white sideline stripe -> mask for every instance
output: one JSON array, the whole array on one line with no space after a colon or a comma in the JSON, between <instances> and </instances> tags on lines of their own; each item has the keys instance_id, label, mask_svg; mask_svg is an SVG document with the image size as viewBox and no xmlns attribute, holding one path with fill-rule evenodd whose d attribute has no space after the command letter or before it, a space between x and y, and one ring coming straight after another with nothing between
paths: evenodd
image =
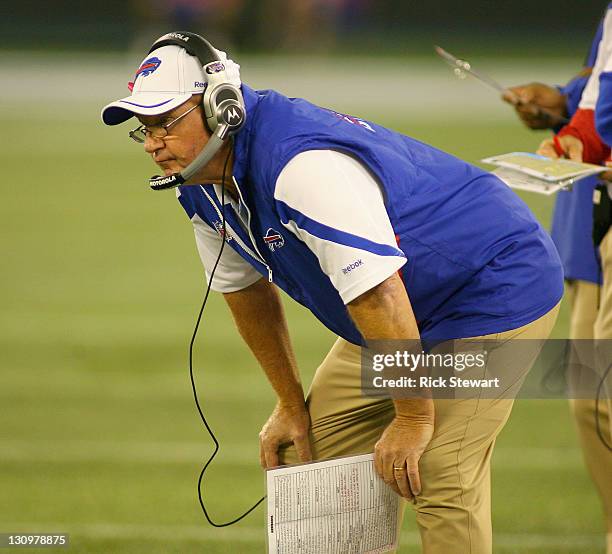
<instances>
[{"instance_id":1,"label":"white sideline stripe","mask_svg":"<svg viewBox=\"0 0 612 554\"><path fill-rule=\"evenodd\" d=\"M577 548L604 547L604 542L603 533L600 535L570 535L520 534L493 534L493 542L495 546L509 548L520 548L521 553L527 550L533 550L537 552L541 552L543 548L554 548L557 550L566 550L572 553Z\"/></svg>"},{"instance_id":2,"label":"white sideline stripe","mask_svg":"<svg viewBox=\"0 0 612 554\"><path fill-rule=\"evenodd\" d=\"M398 59L377 57L343 58L253 57L241 56L241 72L245 81L255 88L273 88L289 96L304 97L317 104L357 115L377 113L389 117L410 117L423 119L423 113L430 120L472 120L476 114L483 119L516 123L512 110L504 109L497 95L472 78L460 82L433 54L425 58L404 57L398 69ZM0 60L3 98L7 107L25 103L28 107L19 117L57 117L58 110L64 109L68 118L76 108L92 117L98 117L100 107L111 99L125 96L125 76L133 74L133 67L125 54L100 56L79 56L57 56L11 52ZM568 73L567 68L576 66L581 60L573 58L534 59L528 64L522 59L479 58L477 66L485 72L503 76L507 83L522 83L536 80L549 83L566 82ZM45 110L36 107L41 74L45 74ZM377 87L363 87L363 67L368 67L368 75ZM405 91L405 101L388 102L399 90ZM139 59L140 55L131 52L131 59ZM54 72L47 72L51 60ZM80 90L79 95L74 95L73 90ZM91 85L83 88L83 82Z\"/></svg>"},{"instance_id":3,"label":"white sideline stripe","mask_svg":"<svg viewBox=\"0 0 612 554\"><path fill-rule=\"evenodd\" d=\"M51 440L37 441L2 440L0 444L0 461L73 462L130 462L153 463L200 463L207 460L212 450L208 438L200 442L144 442L110 441ZM560 448L530 447L520 448L499 446L495 449L493 457L493 467L501 469L580 469L583 464L579 448ZM236 464L251 464L258 465L258 448L254 439L252 444L247 447L234 445L222 446L217 459L221 462Z\"/></svg>"},{"instance_id":4,"label":"white sideline stripe","mask_svg":"<svg viewBox=\"0 0 612 554\"><path fill-rule=\"evenodd\" d=\"M264 540L265 534L263 527L240 526L233 528L216 529L204 524L200 526L190 525L150 525L103 523L83 524L15 522L2 524L13 532L65 532L72 535L96 539L143 539L183 541L183 540L230 541L234 543L251 543ZM603 537L596 535L578 535L510 534L494 534L494 544L498 546L526 549L540 549L544 547L570 551L577 548L602 546ZM404 531L401 535L401 546L420 546L419 533Z\"/></svg>"}]
</instances>

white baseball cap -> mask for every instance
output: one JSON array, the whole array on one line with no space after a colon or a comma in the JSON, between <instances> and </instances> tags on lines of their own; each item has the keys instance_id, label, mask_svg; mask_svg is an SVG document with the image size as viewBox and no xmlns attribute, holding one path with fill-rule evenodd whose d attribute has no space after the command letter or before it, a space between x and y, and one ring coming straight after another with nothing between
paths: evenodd
<instances>
[{"instance_id":1,"label":"white baseball cap","mask_svg":"<svg viewBox=\"0 0 612 554\"><path fill-rule=\"evenodd\" d=\"M190 99L193 94L202 94L206 86L206 80L202 66L196 57L192 56L184 49L175 45L167 45L153 51L143 60L135 74L134 82L128 85L132 91L131 95L111 103L102 109L101 116L104 123L108 125L114 125L122 123L135 115L157 115L172 110ZM226 57L225 53L219 52L221 59Z\"/></svg>"}]
</instances>

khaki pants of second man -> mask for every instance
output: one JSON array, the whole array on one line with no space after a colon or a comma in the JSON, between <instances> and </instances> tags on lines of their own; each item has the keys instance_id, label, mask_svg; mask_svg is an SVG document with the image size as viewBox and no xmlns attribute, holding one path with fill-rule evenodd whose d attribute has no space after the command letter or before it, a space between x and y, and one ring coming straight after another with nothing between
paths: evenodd
<instances>
[{"instance_id":1,"label":"khaki pants of second man","mask_svg":"<svg viewBox=\"0 0 612 554\"><path fill-rule=\"evenodd\" d=\"M607 554L612 554L612 453L603 443L597 431L595 417L599 419L601 431L609 444L612 444L612 412L609 385L607 391L600 400L597 411L595 399L571 399L570 404L577 428L586 465L602 501L606 527ZM602 287L590 282L575 280L567 283L567 295L571 308L570 330L569 339L581 339L612 340L612 231L608 231L600 247L603 283ZM610 383L612 380L609 375L605 382Z\"/></svg>"},{"instance_id":2,"label":"khaki pants of second man","mask_svg":"<svg viewBox=\"0 0 612 554\"><path fill-rule=\"evenodd\" d=\"M490 462L495 440L509 417L513 403L512 399L502 398L495 399L474 398L435 401L435 428L433 437L419 463L423 489L414 506L424 554L491 554L492 540L490 498ZM314 459L320 459L373 452L375 444L395 414L391 400L364 397L361 393L361 349L339 338L316 372L307 399L307 404L312 421L311 440ZM548 337L554 325L558 311L558 306L539 319L515 330L474 338L478 340L543 339ZM298 461L295 449L291 446L280 452L282 463L294 463ZM510 360L514 357L510 351L503 354Z\"/></svg>"}]
</instances>

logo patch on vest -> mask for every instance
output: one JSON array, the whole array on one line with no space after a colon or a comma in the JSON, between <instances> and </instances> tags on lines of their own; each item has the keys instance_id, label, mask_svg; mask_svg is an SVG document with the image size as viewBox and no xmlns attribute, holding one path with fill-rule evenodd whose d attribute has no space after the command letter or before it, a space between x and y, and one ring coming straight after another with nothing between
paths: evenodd
<instances>
[{"instance_id":1,"label":"logo patch on vest","mask_svg":"<svg viewBox=\"0 0 612 554\"><path fill-rule=\"evenodd\" d=\"M226 228L224 231L222 222L218 220L217 220L213 222L215 229L219 235L219 236L223 238L228 242L232 240L234 238L233 237Z\"/></svg>"},{"instance_id":2,"label":"logo patch on vest","mask_svg":"<svg viewBox=\"0 0 612 554\"><path fill-rule=\"evenodd\" d=\"M338 112L332 111L333 114L344 121L351 124L360 126L364 128L373 133L377 133L376 132L369 123L362 119L352 116Z\"/></svg>"},{"instance_id":3,"label":"logo patch on vest","mask_svg":"<svg viewBox=\"0 0 612 554\"><path fill-rule=\"evenodd\" d=\"M269 228L266 233L266 234L263 238L264 242L268 245L269 249L273 252L278 249L284 246L285 242L283 237L280 233L273 229Z\"/></svg>"}]
</instances>

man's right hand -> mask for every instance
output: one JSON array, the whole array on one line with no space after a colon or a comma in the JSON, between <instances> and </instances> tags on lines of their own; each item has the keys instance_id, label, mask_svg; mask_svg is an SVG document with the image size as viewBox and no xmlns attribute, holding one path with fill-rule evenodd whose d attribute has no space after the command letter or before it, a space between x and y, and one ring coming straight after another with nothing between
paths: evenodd
<instances>
[{"instance_id":1,"label":"man's right hand","mask_svg":"<svg viewBox=\"0 0 612 554\"><path fill-rule=\"evenodd\" d=\"M532 83L528 84L509 88L507 93L501 96L503 100L513 105L519 117L528 128L533 129L546 129L555 127L559 122L561 118L567 117L567 101L565 96L557 89L541 83ZM543 108L547 113L542 112L539 108Z\"/></svg>"},{"instance_id":2,"label":"man's right hand","mask_svg":"<svg viewBox=\"0 0 612 554\"><path fill-rule=\"evenodd\" d=\"M545 139L540 145L536 153L551 158L555 159L560 157L564 157L576 162L583 162L583 153L584 147L582 142L577 138L571 135L565 135L554 139Z\"/></svg>"},{"instance_id":3,"label":"man's right hand","mask_svg":"<svg viewBox=\"0 0 612 554\"><path fill-rule=\"evenodd\" d=\"M260 462L263 469L279 466L278 448L283 444L294 443L300 462L307 462L312 460L309 437L310 423L310 418L305 405L298 406L294 405L286 405L279 402L259 434L260 442Z\"/></svg>"}]
</instances>

